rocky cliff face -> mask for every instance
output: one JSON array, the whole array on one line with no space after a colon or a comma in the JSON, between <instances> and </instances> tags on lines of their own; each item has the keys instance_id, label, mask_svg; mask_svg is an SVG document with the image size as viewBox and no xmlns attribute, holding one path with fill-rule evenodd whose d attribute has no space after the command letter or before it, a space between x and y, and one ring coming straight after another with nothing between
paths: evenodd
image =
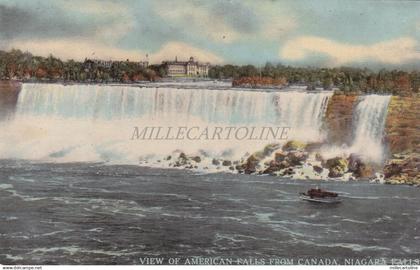
<instances>
[{"instance_id":1,"label":"rocky cliff face","mask_svg":"<svg viewBox=\"0 0 420 270\"><path fill-rule=\"evenodd\" d=\"M345 144L343 143L349 144L351 140L352 132L352 124L353 110L357 96L341 95L335 95L330 98L327 109L326 114L326 120L325 124L328 131L328 139L329 143L340 145Z\"/></svg>"},{"instance_id":2,"label":"rocky cliff face","mask_svg":"<svg viewBox=\"0 0 420 270\"><path fill-rule=\"evenodd\" d=\"M385 141L387 145L389 153L389 159L384 167L385 177L388 183L395 184L403 183L406 184L420 184L420 100L420 96L406 97L401 97L393 96L389 105L386 123L386 130Z\"/></svg>"},{"instance_id":3,"label":"rocky cliff face","mask_svg":"<svg viewBox=\"0 0 420 270\"><path fill-rule=\"evenodd\" d=\"M402 97L392 96L388 109L386 124L386 134L385 139L390 153L393 154L403 153L420 152L420 97L415 96L413 97Z\"/></svg>"},{"instance_id":4,"label":"rocky cliff face","mask_svg":"<svg viewBox=\"0 0 420 270\"><path fill-rule=\"evenodd\" d=\"M0 81L0 120L10 117L11 114L15 108L18 97L18 94L21 88L21 83L14 81Z\"/></svg>"}]
</instances>

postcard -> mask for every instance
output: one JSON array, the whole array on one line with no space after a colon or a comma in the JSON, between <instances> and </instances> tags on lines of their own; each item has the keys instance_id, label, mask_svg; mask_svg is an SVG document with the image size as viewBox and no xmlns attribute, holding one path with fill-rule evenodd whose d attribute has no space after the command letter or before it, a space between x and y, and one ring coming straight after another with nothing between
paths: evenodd
<instances>
[{"instance_id":1,"label":"postcard","mask_svg":"<svg viewBox=\"0 0 420 270\"><path fill-rule=\"evenodd\" d=\"M0 263L5 270L30 264L38 269L62 265L72 268L105 265L204 265L349 266L416 267L420 264L420 131L420 2L416 1L214 0L120 0L71 0L19 1L0 0Z\"/></svg>"}]
</instances>

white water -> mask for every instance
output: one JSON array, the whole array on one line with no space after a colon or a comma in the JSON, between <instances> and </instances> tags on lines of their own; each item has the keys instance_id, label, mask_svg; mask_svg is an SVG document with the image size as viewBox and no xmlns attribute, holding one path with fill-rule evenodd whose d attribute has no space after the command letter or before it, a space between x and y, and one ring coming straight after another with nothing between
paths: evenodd
<instances>
[{"instance_id":1,"label":"white water","mask_svg":"<svg viewBox=\"0 0 420 270\"><path fill-rule=\"evenodd\" d=\"M305 141L319 141L326 135L321 128L325 111L331 92L307 93L300 91L269 92L226 89L221 90L143 87L90 85L24 84L19 96L14 120L5 124L0 135L0 158L17 158L66 162L71 161L104 161L136 164L141 161L170 154L177 149L191 155L199 153L210 156L225 156L231 158L242 157L245 153L259 150L272 141L262 140L247 141L229 140L203 141L156 141L130 140L134 127L155 126L197 126L201 127L212 126L286 126L291 128L289 139L295 138Z\"/></svg>"},{"instance_id":2,"label":"white water","mask_svg":"<svg viewBox=\"0 0 420 270\"><path fill-rule=\"evenodd\" d=\"M25 84L19 96L17 108L17 115L43 116L97 120L107 120L143 118L153 121L166 121L172 124L177 122L183 125L188 124L192 118L198 118L207 123L232 124L244 125L253 124L268 124L288 126L298 129L304 128L306 132L319 136L323 115L331 92L311 94L297 91L275 92L242 91L234 90L183 89L173 88L142 88L126 86L80 85L67 86L51 84ZM307 136L309 140L316 140L320 137L311 138Z\"/></svg>"},{"instance_id":3,"label":"white water","mask_svg":"<svg viewBox=\"0 0 420 270\"><path fill-rule=\"evenodd\" d=\"M382 141L384 133L384 129L390 96L372 95L363 96L357 105L354 112L354 135L353 148L356 152L371 158L371 159L381 161L383 158L383 143Z\"/></svg>"},{"instance_id":4,"label":"white water","mask_svg":"<svg viewBox=\"0 0 420 270\"><path fill-rule=\"evenodd\" d=\"M294 90L278 92L251 91L218 88L218 90L200 89L170 88L166 86L157 88L152 85L145 87L90 85L24 84L19 96L15 116L12 121L3 123L0 139L0 158L15 158L35 160L64 162L103 161L115 163L134 164L145 161L154 162L167 155L178 155L181 151L191 155L207 156L210 160L214 157L230 159L239 159L246 154L259 150L272 141L262 140L196 140L130 140L134 127L157 126L167 127L192 126L204 127L227 126L284 126L292 128L288 139L295 139L310 142L323 140L325 133L322 129L323 118L331 92L308 93ZM383 154L382 137L388 104L389 96L372 95L360 97L354 112L354 140L351 146L328 147L323 153L326 157L354 153L363 154L366 158L376 161L381 161Z\"/></svg>"},{"instance_id":5,"label":"white water","mask_svg":"<svg viewBox=\"0 0 420 270\"><path fill-rule=\"evenodd\" d=\"M356 153L366 160L378 163L382 162L384 158L384 148L383 143L384 129L390 96L374 95L359 96L353 114L353 140L350 146L328 147L324 152L325 157L332 157L342 155L347 156L352 153Z\"/></svg>"}]
</instances>

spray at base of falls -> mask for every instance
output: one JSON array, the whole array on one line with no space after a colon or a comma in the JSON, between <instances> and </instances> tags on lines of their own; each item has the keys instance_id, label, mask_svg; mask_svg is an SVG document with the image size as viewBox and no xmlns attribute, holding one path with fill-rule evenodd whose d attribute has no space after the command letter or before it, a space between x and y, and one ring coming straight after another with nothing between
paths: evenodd
<instances>
[{"instance_id":1,"label":"spray at base of falls","mask_svg":"<svg viewBox=\"0 0 420 270\"><path fill-rule=\"evenodd\" d=\"M348 146L327 146L322 149L322 154L327 158L338 156L348 156L353 153L357 154L367 161L377 163L382 163L385 157L383 140L384 134L384 129L388 107L390 100L390 96L374 95L368 95L364 96L360 96L354 109L353 114L353 123L352 132L353 130L352 143Z\"/></svg>"},{"instance_id":2,"label":"spray at base of falls","mask_svg":"<svg viewBox=\"0 0 420 270\"><path fill-rule=\"evenodd\" d=\"M212 90L208 89L196 89L119 86L92 85L24 84L19 96L14 120L5 123L0 136L0 158L25 159L52 162L107 162L113 164L140 164L164 167L176 165L175 159L184 152L190 157L200 157L200 162L186 165L190 168L210 171L214 169L231 171L236 164L229 166L215 165L213 160L239 163L244 162L249 155L264 148L267 144L280 142L277 140L252 140L246 141L234 140L177 140L130 140L134 127L157 126L167 127L172 126L202 127L231 126L277 126L290 127L291 131L288 138L305 142L316 142L323 141L327 131L322 130L325 111L332 92L317 92L311 93L293 90L272 92L225 89ZM379 160L382 156L381 136L389 97L372 95L361 98L354 112L355 133L353 145L347 148L339 147L336 152L331 146L323 150L325 155L347 152L364 154L364 144L369 144L373 154L367 157L373 160Z\"/></svg>"}]
</instances>

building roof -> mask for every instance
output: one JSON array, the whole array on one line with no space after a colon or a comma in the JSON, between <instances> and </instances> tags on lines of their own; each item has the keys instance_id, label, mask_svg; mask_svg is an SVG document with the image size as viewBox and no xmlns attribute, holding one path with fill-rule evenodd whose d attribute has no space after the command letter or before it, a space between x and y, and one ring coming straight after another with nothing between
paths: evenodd
<instances>
[{"instance_id":1,"label":"building roof","mask_svg":"<svg viewBox=\"0 0 420 270\"><path fill-rule=\"evenodd\" d=\"M175 61L162 61L162 64L171 65L186 65L190 64L199 65L210 65L210 63L201 63L197 61L196 60L195 62L193 57L190 57L189 61L178 61L176 56Z\"/></svg>"}]
</instances>

